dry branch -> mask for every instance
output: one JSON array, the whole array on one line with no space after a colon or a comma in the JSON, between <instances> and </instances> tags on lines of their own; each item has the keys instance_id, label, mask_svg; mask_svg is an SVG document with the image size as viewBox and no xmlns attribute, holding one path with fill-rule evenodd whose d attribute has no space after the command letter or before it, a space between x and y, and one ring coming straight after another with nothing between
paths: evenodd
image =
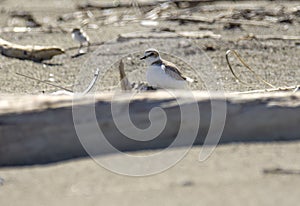
<instances>
[{"instance_id":1,"label":"dry branch","mask_svg":"<svg viewBox=\"0 0 300 206\"><path fill-rule=\"evenodd\" d=\"M54 46L38 46L30 45L24 46L12 43L7 41L0 38L0 46L1 54L8 57L16 58L26 60L40 61L47 60L51 59L53 56L63 54L64 50L58 47Z\"/></svg>"},{"instance_id":2,"label":"dry branch","mask_svg":"<svg viewBox=\"0 0 300 206\"><path fill-rule=\"evenodd\" d=\"M126 75L124 68L124 64L122 60L121 59L119 66L119 72L120 76L121 88L123 91L128 91L132 90L132 87Z\"/></svg>"},{"instance_id":3,"label":"dry branch","mask_svg":"<svg viewBox=\"0 0 300 206\"><path fill-rule=\"evenodd\" d=\"M217 39L221 38L221 35L213 33L214 32L208 31L179 31L177 32L144 32L132 33L120 34L118 38L118 41L122 41L130 39L141 38L147 38L145 39L152 38L174 38L183 37L200 39L201 38L210 38Z\"/></svg>"},{"instance_id":4,"label":"dry branch","mask_svg":"<svg viewBox=\"0 0 300 206\"><path fill-rule=\"evenodd\" d=\"M218 20L214 21L217 23L221 23L225 24L224 23L228 24L228 23L232 24L236 24L252 26L270 27L274 24L267 23L267 22L251 20L240 20L224 19L219 19L221 20L216 21Z\"/></svg>"},{"instance_id":5,"label":"dry branch","mask_svg":"<svg viewBox=\"0 0 300 206\"><path fill-rule=\"evenodd\" d=\"M122 1L117 2L119 3L112 2L94 3L90 3L80 4L76 7L81 10L90 9L100 9L100 10L104 9L123 8L129 8L134 6L133 2L129 1L126 2ZM201 3L212 2L217 0L172 0L172 3L176 4L179 7L192 7L196 6ZM159 4L164 3L168 3L171 1L163 0L154 1L156 0L152 1L137 1L136 4L139 7L153 7L158 5Z\"/></svg>"},{"instance_id":6,"label":"dry branch","mask_svg":"<svg viewBox=\"0 0 300 206\"><path fill-rule=\"evenodd\" d=\"M273 25L267 22L266 22L251 20L240 20L226 19L214 18L210 18L199 16L192 16L184 15L181 15L177 16L167 17L166 20L176 21L185 22L201 23L214 24L212 23L221 24L236 24L252 26L270 27Z\"/></svg>"},{"instance_id":7,"label":"dry branch","mask_svg":"<svg viewBox=\"0 0 300 206\"><path fill-rule=\"evenodd\" d=\"M208 18L200 16L191 16L185 15L182 15L178 16L174 16L166 18L166 20L176 21L185 22L203 23L206 23L211 24L215 22L215 20L213 19Z\"/></svg>"},{"instance_id":8,"label":"dry branch","mask_svg":"<svg viewBox=\"0 0 300 206\"><path fill-rule=\"evenodd\" d=\"M265 84L268 86L273 87L271 88L276 88L275 86L271 84L255 72L245 61L240 55L237 51L233 50L228 50L226 53L226 58L227 64L231 72L236 79L237 80L242 83L246 85L248 85L249 84L245 82L238 77L235 73L233 69L229 60L229 54L232 53L233 53L246 69L247 69L254 75L256 79Z\"/></svg>"},{"instance_id":9,"label":"dry branch","mask_svg":"<svg viewBox=\"0 0 300 206\"><path fill-rule=\"evenodd\" d=\"M106 9L123 8L128 8L133 7L133 3L129 1L127 2L121 1L117 3L113 2L92 3L86 3L77 5L77 9L83 10L90 9L97 9L101 10ZM138 3L139 7L152 7L158 5L158 3L154 1L143 1L145 2L140 2Z\"/></svg>"},{"instance_id":10,"label":"dry branch","mask_svg":"<svg viewBox=\"0 0 300 206\"><path fill-rule=\"evenodd\" d=\"M279 35L259 35L249 34L245 36L239 38L239 40L250 40L254 39L261 40L292 40L290 41L294 40L296 41L300 40L300 36L295 36Z\"/></svg>"},{"instance_id":11,"label":"dry branch","mask_svg":"<svg viewBox=\"0 0 300 206\"><path fill-rule=\"evenodd\" d=\"M125 108L130 99L130 117L138 128L147 128L149 124L149 109L156 107L162 107L168 116L168 122L162 136L150 142L140 142L127 138L118 131L112 118L111 110L113 93L104 93L90 97L86 96L75 100L69 96L2 96L0 100L0 166L46 163L68 159L87 155L79 141L75 131L72 113L72 109L77 108L82 120L77 122L82 128L89 128L93 123L88 115L89 107L95 97L95 110L99 126L106 131L106 138L117 148L122 151L128 151L146 149L165 148L173 141L177 133L177 125L181 123L178 102L169 92L159 92L147 92L134 95L130 94L119 94L118 103L119 108ZM300 93L274 93L245 95L237 94L226 95L226 99L218 94L213 94L194 92L194 96L199 106L201 117L199 132L195 144L202 144L210 126L211 118L211 100L217 102L220 106L222 102L227 105L227 115L225 127L219 143L291 140L299 140L300 136L299 124L300 120ZM180 107L190 107L191 100L185 99L186 92L177 93L178 98L184 99ZM180 125L189 131L190 123L187 119ZM109 152L100 146L97 150L99 155ZM126 112L121 109L116 117L122 119ZM220 113L223 108L216 105L213 112ZM154 117L153 121L159 121L160 116ZM183 141L180 146L188 144ZM93 145L93 140L89 143Z\"/></svg>"},{"instance_id":12,"label":"dry branch","mask_svg":"<svg viewBox=\"0 0 300 206\"><path fill-rule=\"evenodd\" d=\"M282 87L267 89L254 90L241 92L236 92L232 94L253 94L258 93L275 92L297 92L300 86L300 85L298 86L292 86L286 87Z\"/></svg>"}]
</instances>

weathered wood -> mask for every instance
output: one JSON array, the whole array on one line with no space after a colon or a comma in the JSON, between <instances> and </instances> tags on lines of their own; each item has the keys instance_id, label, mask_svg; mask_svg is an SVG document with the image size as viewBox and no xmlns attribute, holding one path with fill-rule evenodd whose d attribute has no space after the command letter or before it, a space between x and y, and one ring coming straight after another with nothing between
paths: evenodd
<instances>
[{"instance_id":1,"label":"weathered wood","mask_svg":"<svg viewBox=\"0 0 300 206\"><path fill-rule=\"evenodd\" d=\"M75 132L72 113L72 102L75 108L83 110L81 118L85 118L86 110L92 102L88 95L73 102L73 98L69 96L8 96L2 95L0 102L0 166L46 163L68 159L87 155L81 144ZM227 107L227 119L220 143L290 140L300 140L300 93L288 93L290 92L244 95L228 94L226 99L219 95L200 92L193 92L199 106L201 119L199 132L195 144L202 144L210 125L211 109L211 100L218 103L225 103ZM111 106L112 93L106 93L95 95L95 110L99 126L106 132L108 140L121 151L127 151L167 147L177 134L177 130L180 123L179 107L175 98L165 91L139 93L134 96L130 93L119 94L117 102L120 109L125 107L130 97L130 115L133 122L140 128L147 128L149 121L149 110L154 107L162 107L167 114L168 122L164 131L160 137L150 142L138 142L125 137L122 133L118 132L112 119ZM178 94L179 99L186 100L181 106L189 106L191 102L185 98L186 91ZM92 124L88 118L76 124L87 125ZM116 118L121 118L125 111L120 110ZM187 121L182 126L188 129L191 123ZM99 154L105 153L105 148L100 148ZM220 108L217 106L214 111L218 113ZM183 142L183 146L187 143Z\"/></svg>"},{"instance_id":2,"label":"weathered wood","mask_svg":"<svg viewBox=\"0 0 300 206\"><path fill-rule=\"evenodd\" d=\"M119 72L120 76L121 88L123 91L128 91L132 90L132 87L126 75L124 68L124 64L122 60L121 60L119 64Z\"/></svg>"},{"instance_id":3,"label":"weathered wood","mask_svg":"<svg viewBox=\"0 0 300 206\"><path fill-rule=\"evenodd\" d=\"M144 32L121 34L118 37L118 41L123 41L138 38L144 39L153 38L173 38L184 37L197 39L208 38L218 39L221 38L221 35L213 33L214 32L208 31L179 31L177 32Z\"/></svg>"},{"instance_id":4,"label":"weathered wood","mask_svg":"<svg viewBox=\"0 0 300 206\"><path fill-rule=\"evenodd\" d=\"M215 19L203 17L201 16L182 15L178 15L180 16L175 16L167 17L166 20L174 21L187 22L202 23L206 23L211 24L215 22Z\"/></svg>"},{"instance_id":5,"label":"weathered wood","mask_svg":"<svg viewBox=\"0 0 300 206\"><path fill-rule=\"evenodd\" d=\"M76 7L81 10L86 9L97 9L101 10L105 9L124 8L129 8L134 6L135 3L138 7L151 7L156 6L162 3L166 3L171 1L163 0L155 0L153 1L138 1L134 2L130 1L121 1L115 2L117 1L109 2L88 3L80 4ZM184 7L192 7L196 6L201 3L204 3L216 1L217 0L172 0L172 3L176 4L179 7L184 4Z\"/></svg>"},{"instance_id":6,"label":"weathered wood","mask_svg":"<svg viewBox=\"0 0 300 206\"><path fill-rule=\"evenodd\" d=\"M285 40L296 41L300 40L300 36L295 36L279 35L255 35L251 33L252 34L249 34L245 36L239 38L239 40L251 40L255 39L260 40Z\"/></svg>"},{"instance_id":7,"label":"weathered wood","mask_svg":"<svg viewBox=\"0 0 300 206\"><path fill-rule=\"evenodd\" d=\"M58 47L54 46L40 46L30 45L24 46L12 43L7 41L0 38L0 50L2 55L9 57L28 60L39 61L48 60L52 58L53 56L63 54L64 50Z\"/></svg>"},{"instance_id":8,"label":"weathered wood","mask_svg":"<svg viewBox=\"0 0 300 206\"><path fill-rule=\"evenodd\" d=\"M270 27L273 25L270 23L261 21L249 20L242 20L224 19L218 17L216 18L208 18L201 16L194 16L182 15L178 15L180 16L175 16L167 17L166 20L175 21L186 22L201 23L214 24L212 23L221 24L237 24L241 25L254 26Z\"/></svg>"},{"instance_id":9,"label":"weathered wood","mask_svg":"<svg viewBox=\"0 0 300 206\"><path fill-rule=\"evenodd\" d=\"M275 92L298 92L300 87L300 85L294 85L296 86L280 87L268 89L253 90L241 92L236 92L233 94L249 94L258 93Z\"/></svg>"}]
</instances>

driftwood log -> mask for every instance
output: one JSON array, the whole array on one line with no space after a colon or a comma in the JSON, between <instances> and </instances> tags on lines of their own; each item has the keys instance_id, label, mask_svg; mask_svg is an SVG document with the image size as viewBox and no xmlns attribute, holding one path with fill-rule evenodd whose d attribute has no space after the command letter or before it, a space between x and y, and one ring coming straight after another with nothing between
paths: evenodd
<instances>
[{"instance_id":1,"label":"driftwood log","mask_svg":"<svg viewBox=\"0 0 300 206\"><path fill-rule=\"evenodd\" d=\"M208 31L187 31L169 32L165 32L161 31L163 32L143 32L133 33L121 34L119 35L117 40L121 42L124 41L132 39L141 38L139 39L158 38L177 38L182 37L198 39L207 38L220 39L221 37L221 35L213 33L214 32Z\"/></svg>"},{"instance_id":2,"label":"driftwood log","mask_svg":"<svg viewBox=\"0 0 300 206\"><path fill-rule=\"evenodd\" d=\"M35 164L49 163L87 155L76 134L74 127L72 112L73 97L69 96L8 96L2 95L0 102L0 166ZM227 104L227 120L219 143L243 142L300 140L300 94L288 92L257 94L245 94L241 95L229 94L225 98L216 93L210 96L206 93L200 92L193 92L200 110L200 129L195 144L203 144L210 124L211 116L210 101ZM125 107L130 97L130 115L133 122L140 128L147 128L149 124L149 110L154 107L161 107L166 112L168 119L165 129L159 138L146 142L138 142L127 138L121 133L116 130L111 112L112 93L95 94L95 107L98 125L106 132L108 141L121 151L130 151L148 149L164 148L172 142L177 134L180 118L177 101L168 93L160 91L154 92L137 93L133 98L130 93L121 94L117 102L119 108ZM82 117L84 118L85 110L91 103L89 96L84 96L74 102L74 108L83 109ZM88 117L77 124L88 126L91 123ZM180 92L177 97L184 99L186 92ZM121 108L116 118L122 118L123 112ZM191 123L187 121L182 126L188 129ZM190 102L186 100L181 106L189 106ZM106 152L100 148L99 155ZM214 110L219 113L218 106ZM182 147L187 143L182 142Z\"/></svg>"},{"instance_id":3,"label":"driftwood log","mask_svg":"<svg viewBox=\"0 0 300 206\"><path fill-rule=\"evenodd\" d=\"M52 58L53 56L63 54L64 50L58 47L54 46L38 46L30 45L24 46L12 43L7 41L0 38L0 50L2 55L9 57L21 59L26 60L30 60L39 62L44 60L48 60Z\"/></svg>"},{"instance_id":4,"label":"driftwood log","mask_svg":"<svg viewBox=\"0 0 300 206\"><path fill-rule=\"evenodd\" d=\"M279 35L255 35L251 33L252 34L249 34L245 36L239 38L239 40L251 40L255 39L260 40L285 40L296 41L300 40L300 36L295 36Z\"/></svg>"},{"instance_id":5,"label":"driftwood log","mask_svg":"<svg viewBox=\"0 0 300 206\"><path fill-rule=\"evenodd\" d=\"M132 1L120 1L93 3L88 3L80 4L76 7L81 10L90 9L101 9L99 10L105 9L124 8L128 8L133 7L135 3L138 7L151 7L156 6L162 3L167 3L171 1L163 0L155 0L153 1L137 1L133 3ZM172 3L176 4L179 7L192 7L196 6L201 3L206 3L215 1L217 0L172 0Z\"/></svg>"}]
</instances>

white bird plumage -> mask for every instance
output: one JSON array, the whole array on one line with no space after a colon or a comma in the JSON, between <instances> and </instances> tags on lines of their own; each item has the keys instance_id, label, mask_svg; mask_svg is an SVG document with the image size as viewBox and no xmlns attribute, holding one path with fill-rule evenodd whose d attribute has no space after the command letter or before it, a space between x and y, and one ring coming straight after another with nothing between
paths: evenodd
<instances>
[{"instance_id":1,"label":"white bird plumage","mask_svg":"<svg viewBox=\"0 0 300 206\"><path fill-rule=\"evenodd\" d=\"M79 50L82 48L83 44L87 43L85 44L87 44L87 48L89 49L90 43L89 37L88 36L83 30L78 28L74 28L72 31L72 36L73 40L78 41L80 44Z\"/></svg>"},{"instance_id":2,"label":"white bird plumage","mask_svg":"<svg viewBox=\"0 0 300 206\"><path fill-rule=\"evenodd\" d=\"M148 83L151 86L158 88L171 89L187 89L188 85L188 82L194 82L194 80L190 78L183 75L176 65L161 58L159 52L155 49L147 49L144 54L144 55L141 59L146 61L148 68L146 74L146 79Z\"/></svg>"}]
</instances>

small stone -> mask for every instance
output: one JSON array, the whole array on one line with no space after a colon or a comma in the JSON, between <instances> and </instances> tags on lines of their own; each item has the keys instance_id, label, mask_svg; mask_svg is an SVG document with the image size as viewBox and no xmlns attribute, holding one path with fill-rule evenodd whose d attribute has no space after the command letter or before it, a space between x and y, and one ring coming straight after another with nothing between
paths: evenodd
<instances>
[{"instance_id":1,"label":"small stone","mask_svg":"<svg viewBox=\"0 0 300 206\"><path fill-rule=\"evenodd\" d=\"M51 82L55 82L55 79L51 77L52 78L47 79Z\"/></svg>"}]
</instances>

